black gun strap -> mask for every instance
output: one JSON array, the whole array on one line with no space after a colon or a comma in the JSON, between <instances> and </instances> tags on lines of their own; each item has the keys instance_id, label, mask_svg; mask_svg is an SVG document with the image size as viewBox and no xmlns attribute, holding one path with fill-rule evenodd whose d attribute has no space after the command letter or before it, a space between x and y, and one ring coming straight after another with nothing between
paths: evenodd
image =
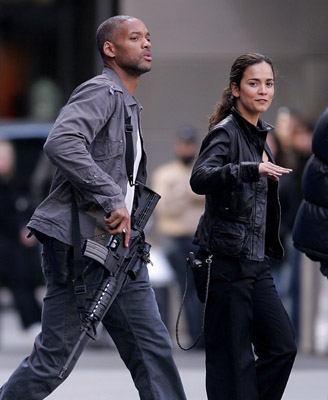
<instances>
[{"instance_id":1,"label":"black gun strap","mask_svg":"<svg viewBox=\"0 0 328 400\"><path fill-rule=\"evenodd\" d=\"M76 201L73 187L71 188L72 196L72 238L74 254L74 271L73 276L74 288L76 296L76 300L79 314L81 320L83 320L85 315L86 293L86 287L84 281L82 267L81 241L80 232L80 227L78 211L78 207Z\"/></svg>"},{"instance_id":2,"label":"black gun strap","mask_svg":"<svg viewBox=\"0 0 328 400\"><path fill-rule=\"evenodd\" d=\"M134 161L134 157L133 136L133 126L131 122L131 116L128 115L128 111L124 102L124 111L125 125L126 147L126 154L125 158L126 168L128 179L130 186L133 186L133 179Z\"/></svg>"}]
</instances>

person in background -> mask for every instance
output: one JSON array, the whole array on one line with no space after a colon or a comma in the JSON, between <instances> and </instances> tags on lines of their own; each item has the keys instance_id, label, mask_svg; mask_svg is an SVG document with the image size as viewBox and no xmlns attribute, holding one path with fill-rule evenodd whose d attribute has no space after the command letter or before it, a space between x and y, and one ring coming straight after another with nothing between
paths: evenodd
<instances>
[{"instance_id":1,"label":"person in background","mask_svg":"<svg viewBox=\"0 0 328 400\"><path fill-rule=\"evenodd\" d=\"M198 221L204 209L204 199L191 191L189 180L198 149L198 135L196 129L188 124L177 129L174 138L174 147L175 159L159 167L152 175L152 186L162 197L156 209L156 229L162 237L162 249L175 273L182 294L186 284L186 259L190 251L196 252L197 248L192 242ZM197 340L201 327L202 311L197 296L191 272L189 273L187 282L189 291L184 303L186 314L188 331L192 344ZM203 347L203 336L198 343L198 348Z\"/></svg>"},{"instance_id":2,"label":"person in background","mask_svg":"<svg viewBox=\"0 0 328 400\"><path fill-rule=\"evenodd\" d=\"M285 255L283 259L269 258L270 269L279 295L283 302L287 301L289 286L289 279L284 279L289 277L291 272L293 256L294 251L291 238L295 215L298 204L294 194L296 189L295 174L283 174L279 180L279 197L281 209L280 239L285 251ZM267 142L277 164L279 165L290 166L289 148L286 145L286 143L281 141L280 136L275 128L275 130L268 133L267 138Z\"/></svg>"},{"instance_id":3,"label":"person in background","mask_svg":"<svg viewBox=\"0 0 328 400\"><path fill-rule=\"evenodd\" d=\"M301 184L304 168L311 154L311 143L313 131L313 124L311 120L298 111L289 109L285 107L278 108L275 131L267 136L272 147L275 158L278 164L289 166L293 169L293 174L283 176L279 183L279 190L282 213L280 232L280 237L286 252L285 256L283 260L276 260L270 259L270 264L277 288L279 294L283 299L288 305L288 310L294 329L297 343L300 338L300 313L301 301L300 297L301 283L302 278L301 273L301 254L293 245L291 236L296 214L303 197ZM281 269L286 267L290 269L287 271ZM283 272L285 273L284 278L288 279L282 279Z\"/></svg>"},{"instance_id":4,"label":"person in background","mask_svg":"<svg viewBox=\"0 0 328 400\"><path fill-rule=\"evenodd\" d=\"M303 198L302 187L302 177L304 169L312 153L311 149L314 126L312 120L311 120L300 113L293 112L291 115L292 120L291 125L292 130L291 135L291 150L290 155L293 165L293 173L295 181L297 185L295 195L295 199L297 203L297 208L301 203ZM295 215L296 217L296 210Z\"/></svg>"},{"instance_id":5,"label":"person in background","mask_svg":"<svg viewBox=\"0 0 328 400\"><path fill-rule=\"evenodd\" d=\"M293 192L294 214L293 219L295 220L297 210L301 203L303 198L302 187L302 177L305 166L312 153L311 152L311 147L313 131L314 126L311 120L310 120L300 113L295 111L290 114L291 120L291 145L289 155L291 159L293 167L294 183ZM302 280L301 271L301 253L294 246L292 253L292 266L290 279L289 292L291 299L291 309L290 313L297 341L298 342L300 338L301 300L301 284Z\"/></svg>"},{"instance_id":6,"label":"person in background","mask_svg":"<svg viewBox=\"0 0 328 400\"><path fill-rule=\"evenodd\" d=\"M68 376L88 342L87 336L63 376L63 368L81 333L81 327L97 290L107 276L105 269L97 262L83 255L79 269L74 269L74 251L72 234L74 230L82 243L89 237L104 247L112 235L124 234L124 246L128 248L131 231L131 214L133 209L136 179L141 185L147 181L146 158L140 121L141 106L133 96L141 75L151 70L152 60L150 34L143 21L131 16L114 16L104 21L97 29L97 46L104 63L103 73L92 78L76 88L58 116L45 144L44 149L51 162L57 167L49 195L36 209L28 224L28 228L43 244L42 268L46 279L46 294L43 301L42 322L42 332L36 337L31 354L20 364L0 390L0 400L42 400L55 390ZM146 262L138 257L134 267L139 271L135 280L127 279L102 321L117 347L121 357L130 372L141 400L186 400L181 380L172 353L172 343L168 332L160 317L154 293L150 284ZM131 185L128 179L125 153L129 151L132 155ZM75 205L79 224L74 223L72 209ZM128 133L132 143L127 144Z\"/></svg>"},{"instance_id":7,"label":"person in background","mask_svg":"<svg viewBox=\"0 0 328 400\"><path fill-rule=\"evenodd\" d=\"M221 99L210 118L209 132L202 144L199 156L193 168L190 184L194 192L206 197L205 211L199 222L194 241L200 247L197 257L202 263L202 267L193 269L195 281L200 300L204 301L208 292L205 326L206 386L208 400L278 400L282 398L296 355L296 346L292 325L277 293L270 271L267 257L282 258L283 248L279 239L280 209L278 194L278 182L282 175L289 174L291 170L275 164L273 156L266 142L267 133L274 128L258 117L270 107L274 95L275 75L271 60L266 56L255 53L248 53L237 58L231 68L229 85L223 92ZM210 270L209 289L207 293L208 270Z\"/></svg>"},{"instance_id":8,"label":"person in background","mask_svg":"<svg viewBox=\"0 0 328 400\"><path fill-rule=\"evenodd\" d=\"M41 307L35 293L36 285L34 274L34 270L31 265L30 259L26 259L25 255L30 247L36 244L36 240L28 240L26 237L27 231L25 227L25 215L22 211L20 205L20 197L13 181L13 177L15 166L15 150L11 142L4 140L0 140L0 250L0 283L9 289L13 296L14 304L20 318L21 324L24 330L34 335L40 331L41 325Z\"/></svg>"}]
</instances>

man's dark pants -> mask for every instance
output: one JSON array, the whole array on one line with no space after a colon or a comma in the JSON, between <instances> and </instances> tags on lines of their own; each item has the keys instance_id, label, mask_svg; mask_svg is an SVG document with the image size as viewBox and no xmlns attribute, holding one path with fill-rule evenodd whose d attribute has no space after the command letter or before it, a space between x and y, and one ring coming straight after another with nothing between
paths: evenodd
<instances>
[{"instance_id":1,"label":"man's dark pants","mask_svg":"<svg viewBox=\"0 0 328 400\"><path fill-rule=\"evenodd\" d=\"M179 375L172 357L172 346L169 335L160 317L154 294L149 282L147 267L142 267L135 282L127 281L123 289L104 318L103 324L112 337L124 362L130 371L141 400L186 400ZM37 336L32 353L19 366L2 388L0 396L0 400L40 400L48 396L62 381L58 376L71 350L79 337L81 323L78 312L73 284L60 282L63 275L55 272L49 262L49 248L47 243L44 247L42 264L47 286L43 305L42 324L42 334ZM87 287L87 303L90 302L103 278L103 267L86 258L87 269L85 275L85 283ZM82 351L75 358L68 373L71 371ZM107 388L110 392L110 381ZM88 344L85 340L84 347Z\"/></svg>"}]
</instances>

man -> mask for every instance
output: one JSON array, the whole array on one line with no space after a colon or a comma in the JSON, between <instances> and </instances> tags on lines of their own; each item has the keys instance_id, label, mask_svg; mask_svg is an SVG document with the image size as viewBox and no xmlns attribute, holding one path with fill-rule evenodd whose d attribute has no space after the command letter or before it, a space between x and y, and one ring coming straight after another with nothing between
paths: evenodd
<instances>
[{"instance_id":1,"label":"man","mask_svg":"<svg viewBox=\"0 0 328 400\"><path fill-rule=\"evenodd\" d=\"M126 141L125 134L126 113L130 116L133 129L133 144L135 157L133 179L144 183L146 179L146 159L139 120L140 105L133 96L141 74L151 70L151 46L149 33L142 21L130 16L117 16L108 19L99 26L97 33L97 44L105 64L104 73L80 85L73 93L57 119L45 145L45 151L57 169L49 195L36 210L28 226L43 243L43 270L48 284L43 309L42 332L37 337L31 355L23 361L2 388L0 400L37 400L46 398L62 381L58 376L80 334L81 318L81 299L75 293L72 248L72 231L76 230L76 224L72 220L72 207L75 201L78 209L81 239L90 238L104 244L108 243L109 236L125 232L125 247L129 244L130 232L130 216L133 200L133 187L128 184L125 160ZM140 397L144 400L185 399L179 375L172 357L172 347L168 333L160 318L153 291L150 286L147 268L143 265L135 281L127 281L103 320L103 324L111 336L132 376ZM83 257L83 281L86 287L86 307L103 278L104 269L87 257ZM64 378L70 373L82 350L74 358ZM72 200L72 186L75 200Z\"/></svg>"},{"instance_id":2,"label":"man","mask_svg":"<svg viewBox=\"0 0 328 400\"><path fill-rule=\"evenodd\" d=\"M176 130L174 140L174 150L176 158L155 170L152 176L152 183L154 190L162 196L161 200L156 209L157 222L156 226L158 231L163 237L163 246L164 252L176 275L181 292L184 292L186 281L186 272L185 268L186 260L190 251L196 252L199 248L191 243L200 217L203 213L205 204L204 197L199 196L192 192L189 182L193 165L198 149L198 139L196 129L189 125L183 125ZM188 331L191 341L190 345L194 344L198 337L201 329L202 309L193 282L191 271L188 275L188 287L190 291L184 302L188 326ZM203 336L197 346L203 348Z\"/></svg>"}]
</instances>

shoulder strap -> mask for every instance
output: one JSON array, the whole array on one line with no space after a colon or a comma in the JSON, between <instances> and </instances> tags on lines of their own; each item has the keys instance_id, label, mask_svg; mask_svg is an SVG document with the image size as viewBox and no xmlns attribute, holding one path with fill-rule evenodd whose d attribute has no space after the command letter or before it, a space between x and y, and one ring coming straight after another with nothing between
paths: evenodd
<instances>
[{"instance_id":1,"label":"shoulder strap","mask_svg":"<svg viewBox=\"0 0 328 400\"><path fill-rule=\"evenodd\" d=\"M125 103L124 104L124 111L125 125L126 147L126 155L125 160L126 164L126 168L128 179L130 186L133 186L133 179L134 161L134 157L133 136L133 126L131 122L131 118L128 114L128 112Z\"/></svg>"},{"instance_id":2,"label":"shoulder strap","mask_svg":"<svg viewBox=\"0 0 328 400\"><path fill-rule=\"evenodd\" d=\"M73 187L71 187L72 201L72 237L74 256L74 268L73 279L76 297L76 299L79 315L81 320L83 320L85 311L86 295L86 287L84 281L82 267L81 241L80 232L80 227L78 211L78 207L76 201Z\"/></svg>"}]
</instances>

